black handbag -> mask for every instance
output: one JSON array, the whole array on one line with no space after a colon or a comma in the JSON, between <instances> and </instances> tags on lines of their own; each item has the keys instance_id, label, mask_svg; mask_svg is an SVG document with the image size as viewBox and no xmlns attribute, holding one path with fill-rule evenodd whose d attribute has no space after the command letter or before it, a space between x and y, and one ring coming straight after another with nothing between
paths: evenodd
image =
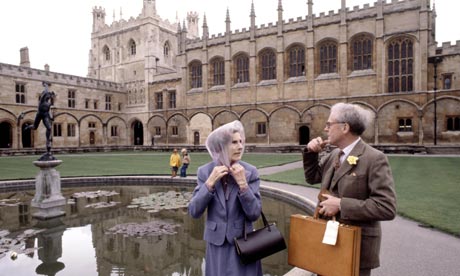
<instances>
[{"instance_id":1,"label":"black handbag","mask_svg":"<svg viewBox=\"0 0 460 276\"><path fill-rule=\"evenodd\" d=\"M239 238L234 239L236 249L242 263L247 264L254 262L268 256L280 251L286 249L286 242L274 223L268 224L267 220L263 212L261 212L262 220L263 218L264 227L249 233L246 232L246 225L244 225L243 236Z\"/></svg>"}]
</instances>

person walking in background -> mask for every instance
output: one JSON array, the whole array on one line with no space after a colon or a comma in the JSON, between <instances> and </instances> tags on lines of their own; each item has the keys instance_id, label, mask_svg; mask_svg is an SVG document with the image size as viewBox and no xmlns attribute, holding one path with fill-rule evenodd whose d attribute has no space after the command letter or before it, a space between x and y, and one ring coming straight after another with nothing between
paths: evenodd
<instances>
[{"instance_id":1,"label":"person walking in background","mask_svg":"<svg viewBox=\"0 0 460 276\"><path fill-rule=\"evenodd\" d=\"M337 103L332 108L324 130L328 133L327 141L319 137L310 140L303 152L303 163L306 182L312 184L321 183L321 189L327 190L330 194L322 194L326 199L319 203L320 209L319 213L324 216L329 217L335 216L337 220L344 224L360 226L362 230L361 244L360 271L361 276L371 275L371 270L380 266L379 258L381 239L381 221L394 219L396 212L396 197L393 178L387 158L384 154L365 143L360 137L372 120L372 114L366 110L357 105L342 103ZM319 160L319 154L328 144L338 147Z\"/></svg>"},{"instance_id":2,"label":"person walking in background","mask_svg":"<svg viewBox=\"0 0 460 276\"><path fill-rule=\"evenodd\" d=\"M182 160L182 166L180 172L180 177L185 177L187 176L186 171L187 173L187 169L191 161L190 157L187 151L188 150L184 148L181 150Z\"/></svg>"},{"instance_id":3,"label":"person walking in background","mask_svg":"<svg viewBox=\"0 0 460 276\"><path fill-rule=\"evenodd\" d=\"M173 178L177 176L177 173L178 169L181 165L181 158L179 154L178 155L178 151L175 147L170 157L170 161L171 173L172 173L171 178Z\"/></svg>"},{"instance_id":4,"label":"person walking in background","mask_svg":"<svg viewBox=\"0 0 460 276\"><path fill-rule=\"evenodd\" d=\"M253 231L253 222L257 220L261 213L262 206L259 188L260 183L258 171L255 167L240 160L244 151L245 137L243 126L238 120L215 129L208 137L206 141L206 147L213 161L198 168L197 175L197 185L193 192L193 195L188 207L190 215L194 218L199 218L207 211L206 225L204 229L204 239L207 243L205 259L205 275L226 276L262 276L260 261L245 265L241 263L234 244L234 238L242 236L245 226L248 232Z\"/></svg>"}]
</instances>

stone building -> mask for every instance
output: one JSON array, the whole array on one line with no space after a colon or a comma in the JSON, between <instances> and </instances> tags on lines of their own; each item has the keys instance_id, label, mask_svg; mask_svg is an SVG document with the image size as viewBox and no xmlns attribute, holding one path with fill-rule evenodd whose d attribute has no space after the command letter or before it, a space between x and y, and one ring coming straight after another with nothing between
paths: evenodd
<instances>
[{"instance_id":1,"label":"stone building","mask_svg":"<svg viewBox=\"0 0 460 276\"><path fill-rule=\"evenodd\" d=\"M0 148L44 148L45 136L43 127L31 133L23 128L33 122L42 81L49 81L57 95L54 102L53 147L72 147L188 144L202 146L210 131L227 122L238 119L245 125L247 143L257 145L305 145L311 137L322 136L330 108L334 103L343 101L359 104L375 113L375 124L364 133L364 140L375 145L458 145L460 141L460 51L460 40L454 45L445 42L438 48L436 38L436 10L429 0L378 0L372 4L350 8L342 0L340 10L316 15L312 13L313 0L298 1L299 18L284 19L282 1L278 0L277 24L255 25L256 9L252 3L248 8L248 29L232 30L230 12L226 12L226 33L210 36L205 14L201 23L197 13L189 12L185 21L171 23L157 15L154 0L145 0L139 17L105 23L105 11L100 7L93 8L93 25L87 77L75 76L31 68L27 47L21 50L20 66L0 63Z\"/></svg>"}]
</instances>

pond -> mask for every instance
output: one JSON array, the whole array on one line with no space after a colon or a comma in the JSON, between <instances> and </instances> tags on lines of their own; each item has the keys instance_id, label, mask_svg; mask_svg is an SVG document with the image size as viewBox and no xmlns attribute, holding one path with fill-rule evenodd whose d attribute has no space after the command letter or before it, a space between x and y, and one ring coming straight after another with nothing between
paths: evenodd
<instances>
[{"instance_id":1,"label":"pond","mask_svg":"<svg viewBox=\"0 0 460 276\"><path fill-rule=\"evenodd\" d=\"M66 216L44 221L35 220L31 215L34 211L29 205L35 191L4 192L0 194L0 275L85 275L138 275L181 276L204 275L205 251L206 244L203 240L204 218L194 219L187 214L187 202L191 195L192 187L161 185L159 186L115 186L67 188L61 190L67 201L65 208ZM267 196L263 196L263 210L268 220L276 224L288 243L289 221L291 214L306 212L294 206ZM283 275L293 268L287 264L287 250L285 250L263 259L263 272L265 276ZM261 227L262 223L260 219L256 224L256 228Z\"/></svg>"}]
</instances>

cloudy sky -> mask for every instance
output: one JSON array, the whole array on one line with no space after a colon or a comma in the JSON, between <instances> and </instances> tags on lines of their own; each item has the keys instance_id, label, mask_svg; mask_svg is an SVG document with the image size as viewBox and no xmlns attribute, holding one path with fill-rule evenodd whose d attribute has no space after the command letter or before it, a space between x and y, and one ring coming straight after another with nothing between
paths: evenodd
<instances>
[{"instance_id":1,"label":"cloudy sky","mask_svg":"<svg viewBox=\"0 0 460 276\"><path fill-rule=\"evenodd\" d=\"M28 46L31 64L33 68L43 69L45 64L49 64L52 71L86 77L92 25L92 8L97 5L106 9L106 23L111 24L115 16L116 21L120 20L120 16L126 20L130 17L137 17L141 12L143 0L1 0L0 7L2 14L0 18L0 63L19 65L19 49ZM230 10L231 30L249 28L250 21L249 17L251 0L156 0L157 12L162 18L175 23L176 14L181 22L185 18L187 11L195 11L200 14L200 27L205 13L211 34L224 33L226 9ZM437 40L439 44L443 42L460 40L460 17L456 14L460 9L460 1L444 0L436 0L437 20ZM254 0L256 15L256 25L266 24L277 21L277 12L278 0ZM302 17L307 14L307 0L283 0L284 19ZM313 12L318 15L322 12L327 14L329 10L337 11L341 5L341 0L314 0ZM347 0L347 5L351 10L353 6L376 2L376 0Z\"/></svg>"}]
</instances>

